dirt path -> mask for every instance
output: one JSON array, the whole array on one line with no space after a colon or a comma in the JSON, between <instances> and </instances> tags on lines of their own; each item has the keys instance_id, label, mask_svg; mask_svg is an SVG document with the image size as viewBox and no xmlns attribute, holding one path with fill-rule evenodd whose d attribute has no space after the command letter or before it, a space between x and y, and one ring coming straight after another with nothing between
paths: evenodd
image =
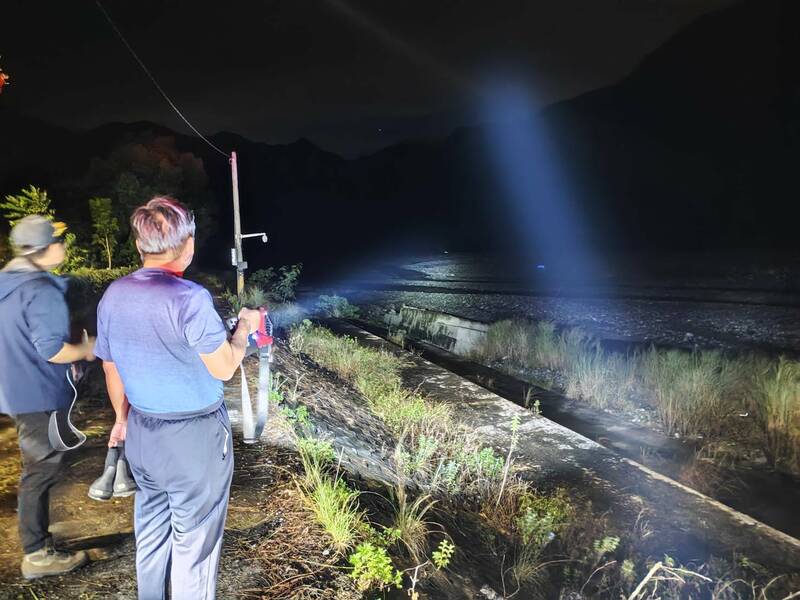
<instances>
[{"instance_id":1,"label":"dirt path","mask_svg":"<svg viewBox=\"0 0 800 600\"><path fill-rule=\"evenodd\" d=\"M132 521L133 497L97 503L86 496L88 486L102 471L108 425L113 422L112 411L105 400L101 371L93 370L73 419L90 437L84 446L70 454L64 480L54 489L51 511L51 529L57 544L70 549L88 549L92 562L86 567L66 576L27 582L18 575L21 555L16 520L16 481L20 470L15 430L10 418L0 417L0 527L5 534L0 539L0 599L136 599L135 556ZM350 581L332 558L323 533L311 517L293 479L300 467L293 452L271 442L246 447L240 443L235 446L236 462L218 582L218 598L361 598Z\"/></svg>"}]
</instances>

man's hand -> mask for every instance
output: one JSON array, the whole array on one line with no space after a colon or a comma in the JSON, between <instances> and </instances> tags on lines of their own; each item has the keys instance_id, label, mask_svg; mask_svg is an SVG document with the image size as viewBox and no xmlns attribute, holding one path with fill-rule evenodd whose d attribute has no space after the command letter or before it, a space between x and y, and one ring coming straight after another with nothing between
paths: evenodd
<instances>
[{"instance_id":1,"label":"man's hand","mask_svg":"<svg viewBox=\"0 0 800 600\"><path fill-rule=\"evenodd\" d=\"M108 446L109 448L118 446L120 443L125 441L126 436L127 422L117 422L112 429L109 439Z\"/></svg>"},{"instance_id":2,"label":"man's hand","mask_svg":"<svg viewBox=\"0 0 800 600\"><path fill-rule=\"evenodd\" d=\"M90 337L84 328L82 335L81 347L84 354L84 360L89 361L94 361L96 358L94 351L96 341L96 337Z\"/></svg>"},{"instance_id":3,"label":"man's hand","mask_svg":"<svg viewBox=\"0 0 800 600\"><path fill-rule=\"evenodd\" d=\"M261 314L259 310L255 309L242 308L239 313L238 316L240 322L244 322L248 328L248 335L258 330L261 320Z\"/></svg>"}]
</instances>

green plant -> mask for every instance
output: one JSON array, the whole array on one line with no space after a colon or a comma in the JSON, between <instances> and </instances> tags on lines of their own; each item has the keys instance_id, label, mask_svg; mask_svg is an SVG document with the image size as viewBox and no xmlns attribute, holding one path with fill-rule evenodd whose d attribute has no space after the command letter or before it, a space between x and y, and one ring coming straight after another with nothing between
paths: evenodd
<instances>
[{"instance_id":1,"label":"green plant","mask_svg":"<svg viewBox=\"0 0 800 600\"><path fill-rule=\"evenodd\" d=\"M785 467L795 471L800 471L800 363L781 357L777 363L761 370L756 379L753 394L753 408L765 438L765 453L772 464Z\"/></svg>"},{"instance_id":2,"label":"green plant","mask_svg":"<svg viewBox=\"0 0 800 600\"><path fill-rule=\"evenodd\" d=\"M409 498L404 483L400 482L392 489L392 498L394 509L393 529L399 532L398 536L414 561L420 562L427 549L428 521L425 520L425 515L432 509L436 502L430 499L430 495L420 495L412 502Z\"/></svg>"},{"instance_id":3,"label":"green plant","mask_svg":"<svg viewBox=\"0 0 800 600\"><path fill-rule=\"evenodd\" d=\"M4 202L0 203L0 208L3 212L3 216L8 220L10 225L14 226L16 222L28 215L41 215L51 220L55 219L55 211L50 207L51 201L46 190L31 185L27 188L23 188L18 195L7 195Z\"/></svg>"},{"instance_id":4,"label":"green plant","mask_svg":"<svg viewBox=\"0 0 800 600\"><path fill-rule=\"evenodd\" d=\"M360 543L354 553L349 557L349 561L353 568L349 575L356 581L357 588L364 592L371 590L382 590L393 586L400 589L402 582L402 575L394 566L385 548L377 546L369 542Z\"/></svg>"},{"instance_id":5,"label":"green plant","mask_svg":"<svg viewBox=\"0 0 800 600\"><path fill-rule=\"evenodd\" d=\"M247 279L247 286L257 288L264 290L270 300L274 302L285 303L295 299L296 289L303 266L301 262L293 265L285 265L280 267L277 271L272 267L256 270Z\"/></svg>"},{"instance_id":6,"label":"green plant","mask_svg":"<svg viewBox=\"0 0 800 600\"><path fill-rule=\"evenodd\" d=\"M653 393L661 422L669 434L685 435L708 434L717 433L726 409L726 404L743 393L740 388L742 368L736 362L725 358L721 353L714 351L697 351L690 353L675 350L663 351L652 349L645 358L645 384Z\"/></svg>"},{"instance_id":7,"label":"green plant","mask_svg":"<svg viewBox=\"0 0 800 600\"><path fill-rule=\"evenodd\" d=\"M359 309L349 303L346 298L333 294L335 295L320 295L318 299L316 309L326 317L331 318L351 319L359 317Z\"/></svg>"},{"instance_id":8,"label":"green plant","mask_svg":"<svg viewBox=\"0 0 800 600\"><path fill-rule=\"evenodd\" d=\"M274 299L280 302L286 302L294 300L299 277L303 266L301 262L293 265L280 267L277 281L273 286L271 290L271 294Z\"/></svg>"},{"instance_id":9,"label":"green plant","mask_svg":"<svg viewBox=\"0 0 800 600\"><path fill-rule=\"evenodd\" d=\"M245 307L250 308L257 308L267 304L267 295L262 288L254 287L246 287L240 297L230 290L223 291L221 295L223 302L231 314L238 314L241 309Z\"/></svg>"},{"instance_id":10,"label":"green plant","mask_svg":"<svg viewBox=\"0 0 800 600\"><path fill-rule=\"evenodd\" d=\"M446 539L442 539L436 551L433 551L431 557L434 564L438 569L447 568L455 552L455 547L451 542Z\"/></svg>"},{"instance_id":11,"label":"green plant","mask_svg":"<svg viewBox=\"0 0 800 600\"><path fill-rule=\"evenodd\" d=\"M332 545L337 553L343 553L353 545L357 537L364 516L358 505L358 492L352 490L340 479L321 478L307 496L316 519L323 527L332 540Z\"/></svg>"},{"instance_id":12,"label":"green plant","mask_svg":"<svg viewBox=\"0 0 800 600\"><path fill-rule=\"evenodd\" d=\"M336 457L333 447L329 442L312 438L298 437L296 441L298 453L303 464L305 476L304 481L306 488L313 490L320 484L324 476L326 467L334 462Z\"/></svg>"},{"instance_id":13,"label":"green plant","mask_svg":"<svg viewBox=\"0 0 800 600\"><path fill-rule=\"evenodd\" d=\"M114 215L114 211L111 198L106 198L97 197L89 199L90 214L94 233L91 241L97 246L105 257L107 269L112 269L112 261L117 244L116 236L119 232L119 223L117 219Z\"/></svg>"}]
</instances>

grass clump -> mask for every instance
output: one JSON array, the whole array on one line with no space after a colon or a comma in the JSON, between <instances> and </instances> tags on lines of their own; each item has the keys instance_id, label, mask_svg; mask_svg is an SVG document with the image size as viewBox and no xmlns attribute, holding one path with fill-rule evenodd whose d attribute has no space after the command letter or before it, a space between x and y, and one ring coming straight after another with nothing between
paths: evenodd
<instances>
[{"instance_id":1,"label":"grass clump","mask_svg":"<svg viewBox=\"0 0 800 600\"><path fill-rule=\"evenodd\" d=\"M338 554L343 554L354 545L358 537L364 517L358 505L358 492L351 489L340 479L321 478L307 496L309 500L311 509L316 518L331 538L333 547Z\"/></svg>"},{"instance_id":2,"label":"grass clump","mask_svg":"<svg viewBox=\"0 0 800 600\"><path fill-rule=\"evenodd\" d=\"M668 434L690 435L719 433L721 423L725 414L729 413L731 401L737 394L740 373L737 363L714 351L695 351L690 353L674 350L667 351L652 349L644 359L644 384L649 388L654 399L661 422Z\"/></svg>"},{"instance_id":3,"label":"grass clump","mask_svg":"<svg viewBox=\"0 0 800 600\"><path fill-rule=\"evenodd\" d=\"M392 499L394 507L394 515L392 529L396 531L398 539L402 542L412 559L417 563L421 562L428 549L427 539L430 523L426 520L426 516L436 503L429 495L422 494L412 501L409 496L404 484L400 483L392 491Z\"/></svg>"},{"instance_id":4,"label":"grass clump","mask_svg":"<svg viewBox=\"0 0 800 600\"><path fill-rule=\"evenodd\" d=\"M765 439L764 449L767 456L772 464L800 473L800 363L786 359L782 357L778 362L761 371L756 379L753 391L753 408Z\"/></svg>"}]
</instances>

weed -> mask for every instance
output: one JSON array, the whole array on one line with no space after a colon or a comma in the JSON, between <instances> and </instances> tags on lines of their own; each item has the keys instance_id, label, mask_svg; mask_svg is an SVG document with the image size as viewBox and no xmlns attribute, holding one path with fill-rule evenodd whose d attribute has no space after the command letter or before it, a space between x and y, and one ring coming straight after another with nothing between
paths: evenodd
<instances>
[{"instance_id":1,"label":"weed","mask_svg":"<svg viewBox=\"0 0 800 600\"><path fill-rule=\"evenodd\" d=\"M443 569L448 567L455 552L455 547L451 542L446 539L442 539L436 551L432 552L431 557L434 564L438 569Z\"/></svg>"},{"instance_id":2,"label":"weed","mask_svg":"<svg viewBox=\"0 0 800 600\"><path fill-rule=\"evenodd\" d=\"M429 522L425 520L426 514L432 509L436 502L430 499L430 495L420 495L412 502L409 498L404 484L400 483L392 491L392 499L395 510L393 528L399 532L398 536L415 562L420 562L427 549L427 538Z\"/></svg>"},{"instance_id":3,"label":"weed","mask_svg":"<svg viewBox=\"0 0 800 600\"><path fill-rule=\"evenodd\" d=\"M299 277L303 267L302 262L294 265L287 265L283 266L277 271L272 267L255 271L247 278L247 287L260 289L264 291L269 299L275 302L284 303L294 300Z\"/></svg>"},{"instance_id":4,"label":"weed","mask_svg":"<svg viewBox=\"0 0 800 600\"><path fill-rule=\"evenodd\" d=\"M268 297L264 290L258 287L252 286L247 286L240 297L230 290L225 290L221 295L223 301L226 307L231 314L238 314L241 309L245 307L250 308L256 308L267 305Z\"/></svg>"},{"instance_id":5,"label":"weed","mask_svg":"<svg viewBox=\"0 0 800 600\"><path fill-rule=\"evenodd\" d=\"M365 592L372 590L381 590L392 587L400 588L402 584L402 574L396 570L385 548L377 546L369 542L360 543L354 552L348 559L353 568L349 575L354 579L359 590Z\"/></svg>"},{"instance_id":6,"label":"weed","mask_svg":"<svg viewBox=\"0 0 800 600\"><path fill-rule=\"evenodd\" d=\"M303 465L305 475L304 484L307 489L312 490L319 486L324 476L326 468L335 461L336 456L332 446L329 442L310 438L299 437L297 440L297 449Z\"/></svg>"},{"instance_id":7,"label":"weed","mask_svg":"<svg viewBox=\"0 0 800 600\"><path fill-rule=\"evenodd\" d=\"M675 350L661 351L652 349L644 359L645 385L651 389L662 424L668 433L681 435L708 434L717 433L726 409L726 399L735 395L740 371L735 362L724 358L721 353L712 351L697 351L690 353Z\"/></svg>"},{"instance_id":8,"label":"weed","mask_svg":"<svg viewBox=\"0 0 800 600\"><path fill-rule=\"evenodd\" d=\"M352 547L357 537L364 515L357 505L358 492L351 490L341 479L320 478L315 487L307 494L311 507L312 512L331 538L334 549L340 554Z\"/></svg>"}]
</instances>

